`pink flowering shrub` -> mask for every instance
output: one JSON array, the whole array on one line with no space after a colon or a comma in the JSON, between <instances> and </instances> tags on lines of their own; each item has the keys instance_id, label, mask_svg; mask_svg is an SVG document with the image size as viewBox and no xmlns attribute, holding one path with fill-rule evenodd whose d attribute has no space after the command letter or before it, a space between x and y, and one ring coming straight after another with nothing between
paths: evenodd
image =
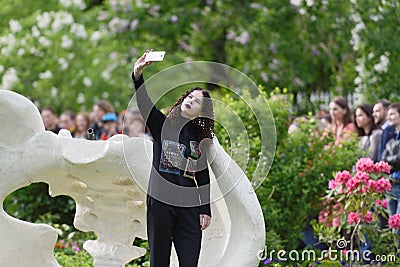
<instances>
[{"instance_id":1,"label":"pink flowering shrub","mask_svg":"<svg viewBox=\"0 0 400 267\"><path fill-rule=\"evenodd\" d=\"M356 168L357 172L361 172L364 171L369 173L370 172L374 172L375 168L375 165L371 158L362 158L358 160L356 164Z\"/></svg>"},{"instance_id":2,"label":"pink flowering shrub","mask_svg":"<svg viewBox=\"0 0 400 267\"><path fill-rule=\"evenodd\" d=\"M360 214L358 214L354 212L350 212L348 216L347 221L350 224L354 224L358 223L358 222L360 218Z\"/></svg>"},{"instance_id":3,"label":"pink flowering shrub","mask_svg":"<svg viewBox=\"0 0 400 267\"><path fill-rule=\"evenodd\" d=\"M390 165L387 162L381 161L377 163L373 166L375 167L374 172L383 172L389 174L390 174L390 169L391 169Z\"/></svg>"},{"instance_id":4,"label":"pink flowering shrub","mask_svg":"<svg viewBox=\"0 0 400 267\"><path fill-rule=\"evenodd\" d=\"M381 206L386 209L388 208L388 201L385 199L382 200L378 199L375 201L375 205L377 206Z\"/></svg>"},{"instance_id":5,"label":"pink flowering shrub","mask_svg":"<svg viewBox=\"0 0 400 267\"><path fill-rule=\"evenodd\" d=\"M372 212L370 211L366 211L368 212L364 215L358 213L352 212L350 212L347 218L348 225L349 224L356 224L360 221L366 223L372 223L373 219Z\"/></svg>"},{"instance_id":6,"label":"pink flowering shrub","mask_svg":"<svg viewBox=\"0 0 400 267\"><path fill-rule=\"evenodd\" d=\"M340 189L337 192L341 194L352 193L369 193L367 192L383 193L391 190L391 185L389 180L382 175L390 174L390 165L387 163L382 161L376 164L369 158L362 158L357 161L356 166L356 173L352 176L349 172L345 170L337 173L334 180L329 180L329 189L334 190Z\"/></svg>"},{"instance_id":7,"label":"pink flowering shrub","mask_svg":"<svg viewBox=\"0 0 400 267\"><path fill-rule=\"evenodd\" d=\"M356 172L353 176L346 170L338 172L333 180L330 180L328 185L329 189L334 191L339 194L349 194L372 193L383 193L391 190L391 184L389 180L386 176L390 173L390 165L387 163L382 161L376 164L369 158L362 158L357 161L356 166Z\"/></svg>"},{"instance_id":8,"label":"pink flowering shrub","mask_svg":"<svg viewBox=\"0 0 400 267\"><path fill-rule=\"evenodd\" d=\"M389 222L389 227L393 229L394 229L398 230L396 229L400 228L400 214L396 214L392 216L389 219L388 224Z\"/></svg>"},{"instance_id":9,"label":"pink flowering shrub","mask_svg":"<svg viewBox=\"0 0 400 267\"><path fill-rule=\"evenodd\" d=\"M386 217L388 213L388 202L387 200L390 196L389 192L392 187L389 178L391 166L386 162L381 161L375 164L370 158L362 158L357 161L354 173L344 170L337 172L333 179L329 181L327 193L325 197L327 203L333 203L341 206L341 214L331 214L330 220L334 221L340 216L340 224L337 228L337 234L340 234L340 229L344 229L347 233L347 236L351 236L351 245L356 240L365 241L364 233L368 231L370 238L378 238L382 231L390 232L390 229L382 230L378 225L378 215ZM332 226L330 230L328 225L325 220L324 224L319 224L313 228L319 235L321 240L329 241L328 232L332 238ZM389 227L393 229L400 229L400 215L395 215L389 218Z\"/></svg>"}]
</instances>

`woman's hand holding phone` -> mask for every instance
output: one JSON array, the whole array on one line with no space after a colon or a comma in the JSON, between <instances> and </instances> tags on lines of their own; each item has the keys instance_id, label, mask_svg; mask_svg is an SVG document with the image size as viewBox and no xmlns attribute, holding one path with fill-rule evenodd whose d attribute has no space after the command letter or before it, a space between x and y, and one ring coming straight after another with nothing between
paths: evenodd
<instances>
[{"instance_id":1,"label":"woman's hand holding phone","mask_svg":"<svg viewBox=\"0 0 400 267\"><path fill-rule=\"evenodd\" d=\"M138 80L140 77L142 73L143 68L152 63L151 61L147 61L145 60L146 56L147 53L153 51L152 49L150 50L146 50L146 51L134 64L134 74L135 80Z\"/></svg>"},{"instance_id":2,"label":"woman's hand holding phone","mask_svg":"<svg viewBox=\"0 0 400 267\"><path fill-rule=\"evenodd\" d=\"M134 67L134 74L135 80L138 80L140 77L144 68L145 67L149 65L154 61L161 61L164 59L165 51L153 51L153 49L149 49L151 50L146 50L146 52L135 62Z\"/></svg>"}]
</instances>

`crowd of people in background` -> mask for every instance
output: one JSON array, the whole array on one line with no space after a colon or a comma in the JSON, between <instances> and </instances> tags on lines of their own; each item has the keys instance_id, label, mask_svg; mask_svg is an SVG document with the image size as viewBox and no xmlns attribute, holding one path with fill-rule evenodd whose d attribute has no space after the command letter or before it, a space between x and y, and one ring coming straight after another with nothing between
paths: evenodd
<instances>
[{"instance_id":1,"label":"crowd of people in background","mask_svg":"<svg viewBox=\"0 0 400 267\"><path fill-rule=\"evenodd\" d=\"M316 115L321 131L326 134L331 133L335 141L335 145L339 145L343 139L344 140L355 137L359 139L359 147L361 152L365 152L367 156L375 162L382 160L386 161L392 166L392 170L395 171L400 167L396 165L400 163L400 155L397 156L398 143L397 141L400 128L400 122L397 121L400 111L400 102L396 103L392 103L386 99L380 100L373 104L363 104L359 105L352 110L344 97L335 97L329 104L329 110L319 110ZM293 118L288 130L288 134L293 134L300 127L301 123L308 120L306 114ZM397 178L396 174L393 175L392 178ZM400 182L400 174L398 178Z\"/></svg>"},{"instance_id":2,"label":"crowd of people in background","mask_svg":"<svg viewBox=\"0 0 400 267\"><path fill-rule=\"evenodd\" d=\"M103 140L107 140L117 134L124 134L130 137L142 137L152 140L151 136L147 128L144 120L140 113L137 109L130 109L117 112L116 111L112 104L105 100L99 100L93 106L91 112L82 111L77 113L71 110L65 110L58 116L53 109L49 107L45 107L40 110L41 116L46 130L51 131L58 134L61 129L69 130L73 138ZM92 139L88 133L88 128L93 131Z\"/></svg>"}]
</instances>

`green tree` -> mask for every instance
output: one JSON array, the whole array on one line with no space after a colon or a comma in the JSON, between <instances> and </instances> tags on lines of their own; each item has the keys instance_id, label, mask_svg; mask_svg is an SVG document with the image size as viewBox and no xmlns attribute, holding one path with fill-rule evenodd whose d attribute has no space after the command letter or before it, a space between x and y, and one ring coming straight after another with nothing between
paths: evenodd
<instances>
[{"instance_id":1,"label":"green tree","mask_svg":"<svg viewBox=\"0 0 400 267\"><path fill-rule=\"evenodd\" d=\"M0 64L1 88L14 90L29 97L40 106L50 105L59 109L89 109L96 99L107 98L119 109L125 108L132 93L129 75L133 61L147 48L167 51L166 61L155 65L148 71L150 75L177 63L194 60L208 60L227 64L241 70L256 82L263 84L268 92L277 86L286 88L295 95L302 93L302 110L309 110L316 107L309 101L312 93L329 92L334 95L353 93L356 86L369 102L375 97L397 99L397 85L398 43L391 37L399 34L398 16L399 4L396 0L382 1L365 0L359 1L336 1L270 0L249 2L236 0L222 1L176 1L160 3L154 0L142 1L43 1L1 0L0 40L1 52Z\"/></svg>"},{"instance_id":2,"label":"green tree","mask_svg":"<svg viewBox=\"0 0 400 267\"><path fill-rule=\"evenodd\" d=\"M356 86L356 90L359 94L364 95L366 101L373 102L381 98L386 98L392 101L399 101L400 85L399 87L400 75L398 71L400 67L400 44L392 37L400 35L400 26L399 22L400 12L400 5L399 1L393 0L383 1L363 0L357 1L352 6L354 11L352 18L355 25L352 31L352 37L351 41L353 48L357 53L357 64L356 68L358 75L355 81Z\"/></svg>"}]
</instances>

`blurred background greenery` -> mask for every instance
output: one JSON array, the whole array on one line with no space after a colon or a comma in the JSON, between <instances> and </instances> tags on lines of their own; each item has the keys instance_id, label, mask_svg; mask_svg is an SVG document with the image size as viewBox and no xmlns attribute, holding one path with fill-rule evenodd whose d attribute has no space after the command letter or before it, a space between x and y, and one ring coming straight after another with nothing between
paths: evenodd
<instances>
[{"instance_id":1,"label":"blurred background greenery","mask_svg":"<svg viewBox=\"0 0 400 267\"><path fill-rule=\"evenodd\" d=\"M223 1L209 0L186 1L182 0L165 2L149 0L57 0L39 1L1 0L0 43L1 49L0 66L1 88L14 90L32 99L40 107L53 106L59 111L69 109L90 109L96 99L107 98L120 110L126 107L132 94L130 75L133 61L147 49L163 50L167 52L165 61L154 65L146 71L148 76L175 64L190 61L214 61L232 66L247 75L258 84L262 84L265 91L270 92L276 87L285 87L295 96L293 100L297 109L304 112L319 109L320 101L326 102L331 95L350 95L371 103L378 98L388 98L393 101L399 99L399 57L400 45L394 37L399 35L400 3L395 0L378 1L370 0L345 1L283 0L248 1L230 0ZM172 104L166 100L163 106Z\"/></svg>"}]
</instances>

